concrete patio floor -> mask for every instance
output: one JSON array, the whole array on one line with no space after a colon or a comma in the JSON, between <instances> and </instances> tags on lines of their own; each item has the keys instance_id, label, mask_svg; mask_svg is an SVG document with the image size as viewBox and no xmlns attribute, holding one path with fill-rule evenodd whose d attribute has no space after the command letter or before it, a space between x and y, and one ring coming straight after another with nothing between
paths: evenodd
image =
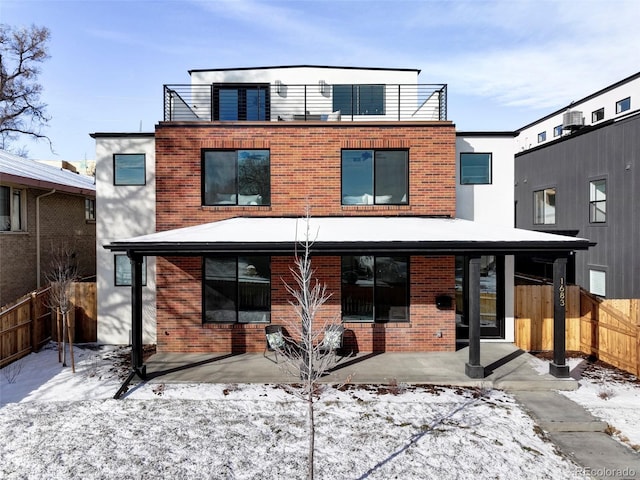
<instances>
[{"instance_id":1,"label":"concrete patio floor","mask_svg":"<svg viewBox=\"0 0 640 480\"><path fill-rule=\"evenodd\" d=\"M371 353L363 352L347 357L337 357L337 362L322 382L336 384L344 383L347 378L351 384L387 384L391 383L426 384L457 386L474 386L507 390L572 390L577 388L577 381L570 379L558 379L546 373L541 374L531 365L532 356L509 343L481 343L481 363L485 368L485 379L471 379L465 375L465 364L468 360L468 346L454 352L382 353ZM148 379L150 383L262 383L268 384L299 382L297 377L288 373L273 361L274 353L269 351L267 359L260 353L230 354L193 354L157 353L146 361Z\"/></svg>"}]
</instances>

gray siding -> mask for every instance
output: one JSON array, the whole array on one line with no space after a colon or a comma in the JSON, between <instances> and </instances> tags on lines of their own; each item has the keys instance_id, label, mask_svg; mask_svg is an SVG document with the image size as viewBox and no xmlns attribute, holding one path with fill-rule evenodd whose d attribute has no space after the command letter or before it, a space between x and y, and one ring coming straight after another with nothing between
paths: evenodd
<instances>
[{"instance_id":1,"label":"gray siding","mask_svg":"<svg viewBox=\"0 0 640 480\"><path fill-rule=\"evenodd\" d=\"M640 298L640 115L574 134L542 147L515 156L515 169L516 227L550 232L576 230L578 235L598 243L588 251L576 253L576 282L589 290L589 268L598 266L606 271L606 297L611 298ZM533 225L533 192L548 187L556 187L556 225ZM589 181L597 179L607 179L607 219L605 224L589 224Z\"/></svg>"}]
</instances>

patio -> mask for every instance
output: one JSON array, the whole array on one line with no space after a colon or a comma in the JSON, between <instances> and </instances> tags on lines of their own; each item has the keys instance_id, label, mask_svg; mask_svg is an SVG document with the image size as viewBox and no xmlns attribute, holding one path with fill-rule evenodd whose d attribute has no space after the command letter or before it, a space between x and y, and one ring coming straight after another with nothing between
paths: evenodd
<instances>
[{"instance_id":1,"label":"patio","mask_svg":"<svg viewBox=\"0 0 640 480\"><path fill-rule=\"evenodd\" d=\"M349 377L352 384L388 384L392 383L429 384L456 386L473 386L511 390L573 390L577 388L577 382L571 378L556 378L547 373L540 374L531 363L532 356L510 343L483 343L480 356L481 364L485 367L486 379L471 379L465 373L465 365L469 357L468 347L461 348L454 352L378 353L361 352L351 356L339 357L335 366L321 382L326 383L341 384ZM286 372L271 360L273 353L267 359L260 353L230 354L193 354L159 353L150 357L146 363L147 378L149 383L261 383L272 384L297 382L298 378Z\"/></svg>"}]
</instances>

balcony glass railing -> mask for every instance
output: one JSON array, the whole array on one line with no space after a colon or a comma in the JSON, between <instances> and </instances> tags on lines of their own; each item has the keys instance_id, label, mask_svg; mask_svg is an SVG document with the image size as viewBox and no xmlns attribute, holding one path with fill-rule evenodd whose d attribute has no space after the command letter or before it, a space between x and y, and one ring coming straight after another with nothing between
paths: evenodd
<instances>
[{"instance_id":1,"label":"balcony glass railing","mask_svg":"<svg viewBox=\"0 0 640 480\"><path fill-rule=\"evenodd\" d=\"M216 84L198 85L188 84L164 86L164 121L415 121L435 121L447 119L447 86L443 84L410 84L406 85L392 84L347 84L333 85L322 82L314 85L254 84Z\"/></svg>"}]
</instances>

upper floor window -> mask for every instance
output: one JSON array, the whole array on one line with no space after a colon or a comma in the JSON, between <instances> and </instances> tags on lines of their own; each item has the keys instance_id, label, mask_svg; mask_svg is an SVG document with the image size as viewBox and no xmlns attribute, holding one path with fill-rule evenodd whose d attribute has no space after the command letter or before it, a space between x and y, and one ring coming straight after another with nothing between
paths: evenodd
<instances>
[{"instance_id":1,"label":"upper floor window","mask_svg":"<svg viewBox=\"0 0 640 480\"><path fill-rule=\"evenodd\" d=\"M0 231L23 231L25 226L24 219L25 195L23 190L17 189L7 186L0 186Z\"/></svg>"},{"instance_id":2,"label":"upper floor window","mask_svg":"<svg viewBox=\"0 0 640 480\"><path fill-rule=\"evenodd\" d=\"M630 103L630 97L627 97L627 98L620 100L616 103L616 113L620 113L629 110L631 106Z\"/></svg>"},{"instance_id":3,"label":"upper floor window","mask_svg":"<svg viewBox=\"0 0 640 480\"><path fill-rule=\"evenodd\" d=\"M341 278L342 318L344 322L405 322L409 320L409 258L404 256L397 257L375 256L367 255L363 256L343 256L341 262Z\"/></svg>"},{"instance_id":4,"label":"upper floor window","mask_svg":"<svg viewBox=\"0 0 640 480\"><path fill-rule=\"evenodd\" d=\"M602 179L600 180L590 181L590 223L602 223L606 222L606 180Z\"/></svg>"},{"instance_id":5,"label":"upper floor window","mask_svg":"<svg viewBox=\"0 0 640 480\"><path fill-rule=\"evenodd\" d=\"M236 121L240 120L253 121L262 121L270 119L270 95L269 84L215 84L213 87L213 119L224 121Z\"/></svg>"},{"instance_id":6,"label":"upper floor window","mask_svg":"<svg viewBox=\"0 0 640 480\"><path fill-rule=\"evenodd\" d=\"M604 119L604 108L601 108L592 112L592 123L594 123L600 121Z\"/></svg>"},{"instance_id":7,"label":"upper floor window","mask_svg":"<svg viewBox=\"0 0 640 480\"><path fill-rule=\"evenodd\" d=\"M556 214L555 210L556 200L556 188L548 188L543 190L534 191L534 224L556 224Z\"/></svg>"},{"instance_id":8,"label":"upper floor window","mask_svg":"<svg viewBox=\"0 0 640 480\"><path fill-rule=\"evenodd\" d=\"M460 184L492 184L492 153L460 153Z\"/></svg>"},{"instance_id":9,"label":"upper floor window","mask_svg":"<svg viewBox=\"0 0 640 480\"><path fill-rule=\"evenodd\" d=\"M270 205L270 150L204 150L203 154L202 167L202 205Z\"/></svg>"},{"instance_id":10,"label":"upper floor window","mask_svg":"<svg viewBox=\"0 0 640 480\"><path fill-rule=\"evenodd\" d=\"M559 126L554 127L553 134L554 137L557 137L562 136L563 130L563 126L561 125L557 125Z\"/></svg>"},{"instance_id":11,"label":"upper floor window","mask_svg":"<svg viewBox=\"0 0 640 480\"><path fill-rule=\"evenodd\" d=\"M145 154L113 154L114 168L114 185L124 186L131 185L145 185L146 181L145 164Z\"/></svg>"},{"instance_id":12,"label":"upper floor window","mask_svg":"<svg viewBox=\"0 0 640 480\"><path fill-rule=\"evenodd\" d=\"M408 204L408 151L404 150L342 150L342 205L383 204Z\"/></svg>"},{"instance_id":13,"label":"upper floor window","mask_svg":"<svg viewBox=\"0 0 640 480\"><path fill-rule=\"evenodd\" d=\"M537 137L538 143L542 143L542 142L546 141L546 131L542 131L544 132L540 132Z\"/></svg>"},{"instance_id":14,"label":"upper floor window","mask_svg":"<svg viewBox=\"0 0 640 480\"><path fill-rule=\"evenodd\" d=\"M119 254L114 256L115 286L132 286L132 275L131 262L128 256L123 254ZM142 269L142 285L146 285L147 281L146 274L146 258L143 256Z\"/></svg>"},{"instance_id":15,"label":"upper floor window","mask_svg":"<svg viewBox=\"0 0 640 480\"><path fill-rule=\"evenodd\" d=\"M602 296L606 296L606 272L602 270L594 269L589 268L589 290L591 294Z\"/></svg>"},{"instance_id":16,"label":"upper floor window","mask_svg":"<svg viewBox=\"0 0 640 480\"><path fill-rule=\"evenodd\" d=\"M203 268L203 323L270 323L271 296L271 258L267 256L240 256L238 257L219 257L205 258Z\"/></svg>"},{"instance_id":17,"label":"upper floor window","mask_svg":"<svg viewBox=\"0 0 640 480\"><path fill-rule=\"evenodd\" d=\"M385 115L384 105L385 101L384 94L385 89L384 85L333 85L333 111L340 111L342 115Z\"/></svg>"}]
</instances>

